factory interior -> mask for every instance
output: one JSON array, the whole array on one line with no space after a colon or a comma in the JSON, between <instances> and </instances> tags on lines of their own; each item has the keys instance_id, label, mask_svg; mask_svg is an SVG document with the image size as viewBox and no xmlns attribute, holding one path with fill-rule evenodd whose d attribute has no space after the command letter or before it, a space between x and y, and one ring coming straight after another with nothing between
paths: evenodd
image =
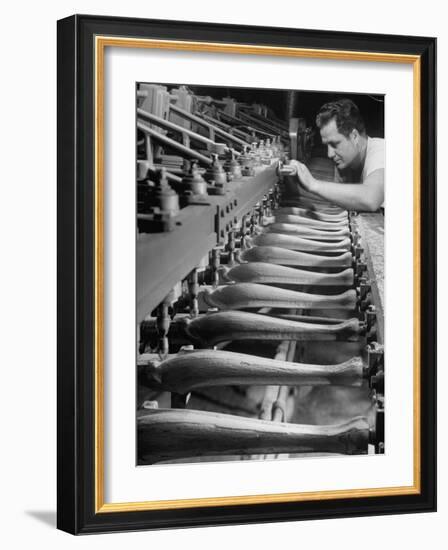
<instances>
[{"instance_id":1,"label":"factory interior","mask_svg":"<svg viewBox=\"0 0 448 550\"><path fill-rule=\"evenodd\" d=\"M140 83L136 84L136 174L137 194L136 239L136 356L137 382L136 395L137 465L244 460L268 460L322 456L384 454L384 207L375 212L348 211L301 188L291 160L305 164L316 179L334 181L334 167L314 121L321 104L342 97L351 97L362 111L369 136L384 137L384 97L330 92L212 87L186 84Z\"/></svg>"}]
</instances>

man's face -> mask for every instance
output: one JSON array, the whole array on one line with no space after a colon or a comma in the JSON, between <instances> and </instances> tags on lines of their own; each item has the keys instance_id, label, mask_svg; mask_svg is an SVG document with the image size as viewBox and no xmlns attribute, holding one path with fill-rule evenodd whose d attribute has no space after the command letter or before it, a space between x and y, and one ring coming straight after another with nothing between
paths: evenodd
<instances>
[{"instance_id":1,"label":"man's face","mask_svg":"<svg viewBox=\"0 0 448 550\"><path fill-rule=\"evenodd\" d=\"M359 135L357 130L352 130L348 138L338 131L335 119L331 119L328 123L320 128L322 143L328 147L328 156L336 165L339 170L344 170L351 167L357 162L359 154L358 145L358 139Z\"/></svg>"}]
</instances>

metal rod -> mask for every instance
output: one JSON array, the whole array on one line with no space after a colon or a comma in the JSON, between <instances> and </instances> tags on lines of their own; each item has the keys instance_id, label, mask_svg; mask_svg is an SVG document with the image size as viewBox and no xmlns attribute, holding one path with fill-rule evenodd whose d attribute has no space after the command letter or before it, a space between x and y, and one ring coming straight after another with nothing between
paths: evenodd
<instances>
[{"instance_id":1,"label":"metal rod","mask_svg":"<svg viewBox=\"0 0 448 550\"><path fill-rule=\"evenodd\" d=\"M161 142L189 156L197 159L203 163L208 165L212 165L212 160L199 153L194 150L187 147L173 140L151 128L145 123L141 121L137 121L137 127L144 132L150 135Z\"/></svg>"},{"instance_id":2,"label":"metal rod","mask_svg":"<svg viewBox=\"0 0 448 550\"><path fill-rule=\"evenodd\" d=\"M209 123L202 118L198 116L192 114L174 105L170 105L170 110L189 120L191 120L215 132L215 133L225 137L234 142L239 144L244 147L245 146L250 146L247 142L242 140L223 130Z\"/></svg>"},{"instance_id":3,"label":"metal rod","mask_svg":"<svg viewBox=\"0 0 448 550\"><path fill-rule=\"evenodd\" d=\"M252 126L247 124L247 122L243 121L243 120L228 114L229 113L221 112L220 115L221 116L225 119L226 119L235 124L239 124L244 126L245 127L249 130L263 135L269 137L276 137L276 134L273 134L264 130L258 129Z\"/></svg>"},{"instance_id":4,"label":"metal rod","mask_svg":"<svg viewBox=\"0 0 448 550\"><path fill-rule=\"evenodd\" d=\"M231 126L225 123L220 120L217 120L212 117L208 115L202 114L204 120L208 121L218 127L221 127L223 131L227 131L236 137L240 136L240 138L246 141L251 139L251 135L246 132L244 132L240 129Z\"/></svg>"},{"instance_id":5,"label":"metal rod","mask_svg":"<svg viewBox=\"0 0 448 550\"><path fill-rule=\"evenodd\" d=\"M284 123L277 119L271 118L269 120L264 116L257 113L253 110L252 106L242 104L238 106L240 107L239 114L242 114L248 117L252 118L268 125L272 125L276 129L280 130L283 132L288 132L288 128Z\"/></svg>"},{"instance_id":6,"label":"metal rod","mask_svg":"<svg viewBox=\"0 0 448 550\"><path fill-rule=\"evenodd\" d=\"M191 130L159 117L140 108L137 108L137 115L147 119L153 123L161 127L174 130L183 134L187 135L196 140L207 144L208 145L216 145L216 142Z\"/></svg>"},{"instance_id":7,"label":"metal rod","mask_svg":"<svg viewBox=\"0 0 448 550\"><path fill-rule=\"evenodd\" d=\"M287 132L287 130L272 124L269 124L265 119L261 120L251 115L241 112L240 111L239 116L245 120L256 126L261 126L261 128L273 132L280 133L284 136Z\"/></svg>"}]
</instances>

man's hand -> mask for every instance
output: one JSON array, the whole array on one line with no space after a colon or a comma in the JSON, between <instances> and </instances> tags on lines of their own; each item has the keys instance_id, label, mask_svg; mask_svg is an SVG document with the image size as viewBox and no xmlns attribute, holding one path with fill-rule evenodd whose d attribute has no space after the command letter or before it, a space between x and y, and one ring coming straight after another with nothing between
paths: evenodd
<instances>
[{"instance_id":1,"label":"man's hand","mask_svg":"<svg viewBox=\"0 0 448 550\"><path fill-rule=\"evenodd\" d=\"M295 167L296 173L300 183L306 190L311 192L315 192L316 181L311 174L307 167L303 164L296 160L291 160L289 164Z\"/></svg>"}]
</instances>

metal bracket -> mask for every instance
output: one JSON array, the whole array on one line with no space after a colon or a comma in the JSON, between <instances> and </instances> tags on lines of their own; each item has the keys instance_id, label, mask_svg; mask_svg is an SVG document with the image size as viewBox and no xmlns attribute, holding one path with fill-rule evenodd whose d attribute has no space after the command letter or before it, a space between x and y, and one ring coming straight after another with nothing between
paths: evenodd
<instances>
[{"instance_id":1,"label":"metal bracket","mask_svg":"<svg viewBox=\"0 0 448 550\"><path fill-rule=\"evenodd\" d=\"M385 436L384 425L384 396L374 392L374 399L376 403L376 410L375 427L371 430L370 437L371 442L375 447L375 452L378 454L384 454L385 450L385 445L384 440Z\"/></svg>"},{"instance_id":2,"label":"metal bracket","mask_svg":"<svg viewBox=\"0 0 448 550\"><path fill-rule=\"evenodd\" d=\"M369 383L370 387L384 394L384 347L376 342L371 342L367 348L367 374L369 378Z\"/></svg>"},{"instance_id":3,"label":"metal bracket","mask_svg":"<svg viewBox=\"0 0 448 550\"><path fill-rule=\"evenodd\" d=\"M357 261L354 266L355 274L355 275L358 279L359 280L367 270L367 265L366 263L361 261Z\"/></svg>"},{"instance_id":4,"label":"metal bracket","mask_svg":"<svg viewBox=\"0 0 448 550\"><path fill-rule=\"evenodd\" d=\"M355 258L356 259L360 259L365 249L358 245L354 245L356 246L352 246L352 252Z\"/></svg>"}]
</instances>

